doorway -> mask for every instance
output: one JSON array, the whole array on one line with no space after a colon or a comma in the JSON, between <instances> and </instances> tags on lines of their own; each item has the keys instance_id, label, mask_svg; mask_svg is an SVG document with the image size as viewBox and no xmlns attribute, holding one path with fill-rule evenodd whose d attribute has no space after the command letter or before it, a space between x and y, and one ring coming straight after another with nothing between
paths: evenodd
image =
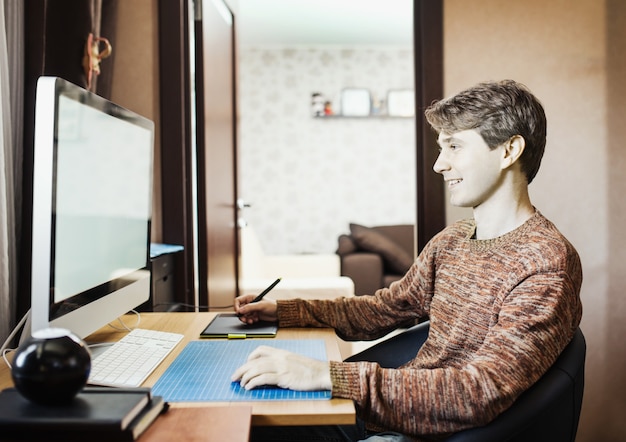
<instances>
[{"instance_id":1,"label":"doorway","mask_svg":"<svg viewBox=\"0 0 626 442\"><path fill-rule=\"evenodd\" d=\"M416 224L416 142L415 117L405 115L388 115L388 93L414 90L413 0L401 0L390 2L360 2L357 9L350 0L288 2L277 0L237 0L238 80L238 135L240 158L240 196L251 206L242 212L248 227L253 229L265 254L312 254L335 253L338 235L348 232L350 222L371 225ZM346 116L342 105L346 89L358 89L369 93L370 109L366 116ZM331 115L315 118L312 100L313 93L318 93L330 104Z\"/></svg>"}]
</instances>

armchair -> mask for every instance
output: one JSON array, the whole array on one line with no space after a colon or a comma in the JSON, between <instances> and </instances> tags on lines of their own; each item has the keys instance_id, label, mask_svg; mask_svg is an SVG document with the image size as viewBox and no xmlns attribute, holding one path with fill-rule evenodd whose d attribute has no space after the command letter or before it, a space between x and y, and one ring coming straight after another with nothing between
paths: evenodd
<instances>
[{"instance_id":1,"label":"armchair","mask_svg":"<svg viewBox=\"0 0 626 442\"><path fill-rule=\"evenodd\" d=\"M344 234L339 236L337 253L340 259L341 275L349 277L354 281L355 289L355 295L370 295L380 288L386 287L403 276L415 259L415 238L413 225L395 225L368 227L351 223L349 235Z\"/></svg>"}]
</instances>

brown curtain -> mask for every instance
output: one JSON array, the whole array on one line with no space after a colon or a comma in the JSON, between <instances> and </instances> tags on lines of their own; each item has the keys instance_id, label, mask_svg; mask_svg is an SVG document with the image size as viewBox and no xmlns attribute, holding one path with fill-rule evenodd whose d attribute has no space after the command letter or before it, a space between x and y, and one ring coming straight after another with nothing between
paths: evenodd
<instances>
[{"instance_id":1,"label":"brown curtain","mask_svg":"<svg viewBox=\"0 0 626 442\"><path fill-rule=\"evenodd\" d=\"M17 322L16 313L16 299L18 275L18 255L20 224L18 218L21 209L22 119L23 91L23 61L24 11L22 2L11 2L4 0L0 2L0 344L4 342Z\"/></svg>"}]
</instances>

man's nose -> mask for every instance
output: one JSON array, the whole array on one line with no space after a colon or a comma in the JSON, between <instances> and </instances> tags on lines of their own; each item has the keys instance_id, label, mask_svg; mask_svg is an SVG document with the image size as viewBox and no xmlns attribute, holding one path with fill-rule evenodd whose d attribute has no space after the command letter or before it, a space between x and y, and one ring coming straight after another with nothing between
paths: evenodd
<instances>
[{"instance_id":1,"label":"man's nose","mask_svg":"<svg viewBox=\"0 0 626 442\"><path fill-rule=\"evenodd\" d=\"M449 164L447 160L443 150L441 150L433 166L433 170L437 173L441 174L449 168Z\"/></svg>"}]
</instances>

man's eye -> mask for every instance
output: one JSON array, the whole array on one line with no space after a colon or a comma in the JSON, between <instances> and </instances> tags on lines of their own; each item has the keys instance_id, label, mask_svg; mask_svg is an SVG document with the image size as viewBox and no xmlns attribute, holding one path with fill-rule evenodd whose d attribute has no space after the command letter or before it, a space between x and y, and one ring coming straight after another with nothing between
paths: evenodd
<instances>
[{"instance_id":1,"label":"man's eye","mask_svg":"<svg viewBox=\"0 0 626 442\"><path fill-rule=\"evenodd\" d=\"M439 153L441 153L445 151L454 151L460 148L461 148L461 146L457 144L446 144L442 146L439 146L438 149Z\"/></svg>"}]
</instances>

